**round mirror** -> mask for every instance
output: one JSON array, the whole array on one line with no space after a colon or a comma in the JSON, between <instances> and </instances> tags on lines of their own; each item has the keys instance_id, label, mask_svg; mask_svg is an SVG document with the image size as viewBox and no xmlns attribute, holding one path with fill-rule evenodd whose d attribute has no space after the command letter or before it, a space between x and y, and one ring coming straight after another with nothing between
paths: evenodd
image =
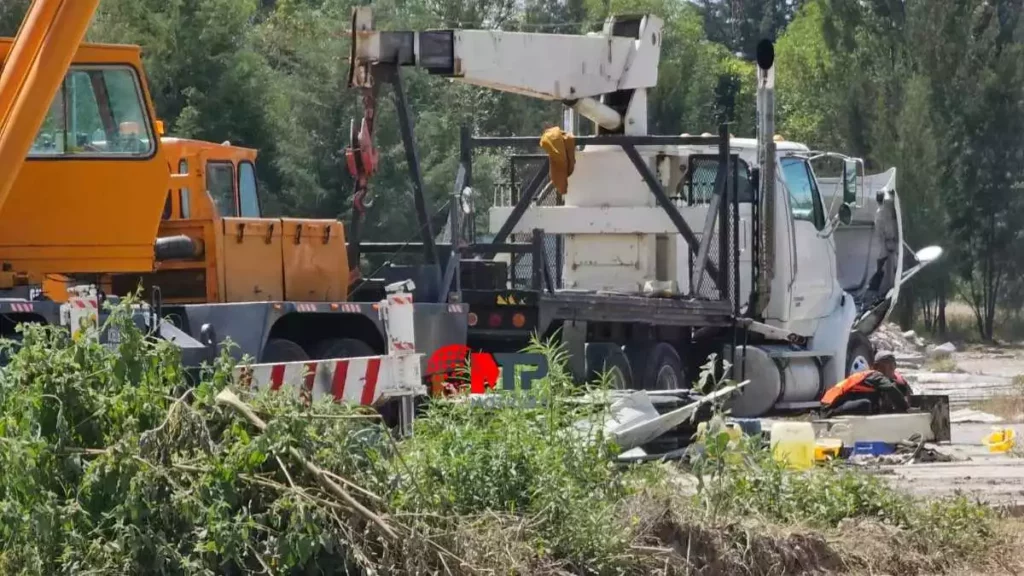
<instances>
[{"instance_id":1,"label":"round mirror","mask_svg":"<svg viewBox=\"0 0 1024 576\"><path fill-rule=\"evenodd\" d=\"M922 264L928 264L938 259L943 254L943 249L939 246L929 246L919 250L915 253L915 257L918 262Z\"/></svg>"},{"instance_id":2,"label":"round mirror","mask_svg":"<svg viewBox=\"0 0 1024 576\"><path fill-rule=\"evenodd\" d=\"M849 204L843 203L845 204L840 205L838 212L839 220L843 225L848 225L852 222L853 216L852 208Z\"/></svg>"}]
</instances>

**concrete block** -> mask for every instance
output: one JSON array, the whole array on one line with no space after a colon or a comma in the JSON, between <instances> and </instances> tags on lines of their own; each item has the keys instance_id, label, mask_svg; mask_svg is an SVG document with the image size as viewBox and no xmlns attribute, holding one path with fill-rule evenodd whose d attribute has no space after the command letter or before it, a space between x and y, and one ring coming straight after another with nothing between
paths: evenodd
<instances>
[{"instance_id":1,"label":"concrete block","mask_svg":"<svg viewBox=\"0 0 1024 576\"><path fill-rule=\"evenodd\" d=\"M891 414L868 416L854 416L840 417L815 422L816 431L819 436L827 436L832 427L841 424L848 426L848 431L844 429L843 436L854 442L875 442L896 443L907 439L916 434L920 434L923 441L934 441L935 439L931 424L932 418L931 413L909 413L907 414Z\"/></svg>"}]
</instances>

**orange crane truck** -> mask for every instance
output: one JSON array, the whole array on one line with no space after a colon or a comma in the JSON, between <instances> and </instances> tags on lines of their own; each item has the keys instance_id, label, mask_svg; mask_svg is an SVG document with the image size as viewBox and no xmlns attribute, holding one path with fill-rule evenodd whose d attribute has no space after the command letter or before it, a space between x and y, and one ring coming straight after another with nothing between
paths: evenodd
<instances>
[{"instance_id":1,"label":"orange crane truck","mask_svg":"<svg viewBox=\"0 0 1024 576\"><path fill-rule=\"evenodd\" d=\"M238 372L274 388L306 371L302 384L319 393L375 404L390 394L407 397L424 389L420 375L426 359L414 346L429 350L466 340L466 311L458 304L414 302L413 284L397 277L373 302L351 301L347 294L349 268L343 227L339 221L260 217L251 158L220 165L209 147L165 139L146 85L139 47L81 43L99 0L34 0L15 40L0 40L0 167L0 319L0 336L17 337L13 327L22 322L68 325L74 331L80 316L102 321L102 300L115 300L142 285L150 303L140 307L139 321L182 347L184 361L191 366L211 357L226 337L235 342L234 355L252 357L260 364ZM69 288L67 302L57 302L42 290L47 278L58 274L82 284ZM116 333L100 335L116 341Z\"/></svg>"}]
</instances>

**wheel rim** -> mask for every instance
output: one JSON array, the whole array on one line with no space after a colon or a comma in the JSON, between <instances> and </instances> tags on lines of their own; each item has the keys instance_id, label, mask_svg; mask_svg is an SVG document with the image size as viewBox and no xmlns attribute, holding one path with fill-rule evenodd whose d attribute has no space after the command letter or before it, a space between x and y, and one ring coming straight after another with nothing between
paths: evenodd
<instances>
[{"instance_id":1,"label":"wheel rim","mask_svg":"<svg viewBox=\"0 0 1024 576\"><path fill-rule=\"evenodd\" d=\"M668 365L663 365L658 372L655 383L657 390L674 390L679 388L679 379L674 369Z\"/></svg>"},{"instance_id":2,"label":"wheel rim","mask_svg":"<svg viewBox=\"0 0 1024 576\"><path fill-rule=\"evenodd\" d=\"M860 372L868 369L870 364L865 356L861 355L855 355L850 364L851 372L852 373Z\"/></svg>"},{"instance_id":3,"label":"wheel rim","mask_svg":"<svg viewBox=\"0 0 1024 576\"><path fill-rule=\"evenodd\" d=\"M607 371L609 382L614 389L621 390L626 389L626 381L625 376L622 371L618 366L609 367Z\"/></svg>"}]
</instances>

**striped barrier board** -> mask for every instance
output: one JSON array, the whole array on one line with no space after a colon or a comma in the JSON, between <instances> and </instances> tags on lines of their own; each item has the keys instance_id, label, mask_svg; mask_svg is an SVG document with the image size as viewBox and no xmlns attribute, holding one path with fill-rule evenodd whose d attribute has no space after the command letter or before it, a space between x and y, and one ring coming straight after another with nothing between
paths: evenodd
<instances>
[{"instance_id":1,"label":"striped barrier board","mask_svg":"<svg viewBox=\"0 0 1024 576\"><path fill-rule=\"evenodd\" d=\"M34 307L31 302L7 302L3 303L2 307L8 309L12 312L25 313L29 313L33 312Z\"/></svg>"},{"instance_id":2,"label":"striped barrier board","mask_svg":"<svg viewBox=\"0 0 1024 576\"><path fill-rule=\"evenodd\" d=\"M315 361L259 364L237 367L234 374L236 385L245 388L277 391L283 388L298 388L303 398L317 401L328 396L339 402L371 406L382 400L419 393L420 354L411 354L399 357L381 356Z\"/></svg>"}]
</instances>

